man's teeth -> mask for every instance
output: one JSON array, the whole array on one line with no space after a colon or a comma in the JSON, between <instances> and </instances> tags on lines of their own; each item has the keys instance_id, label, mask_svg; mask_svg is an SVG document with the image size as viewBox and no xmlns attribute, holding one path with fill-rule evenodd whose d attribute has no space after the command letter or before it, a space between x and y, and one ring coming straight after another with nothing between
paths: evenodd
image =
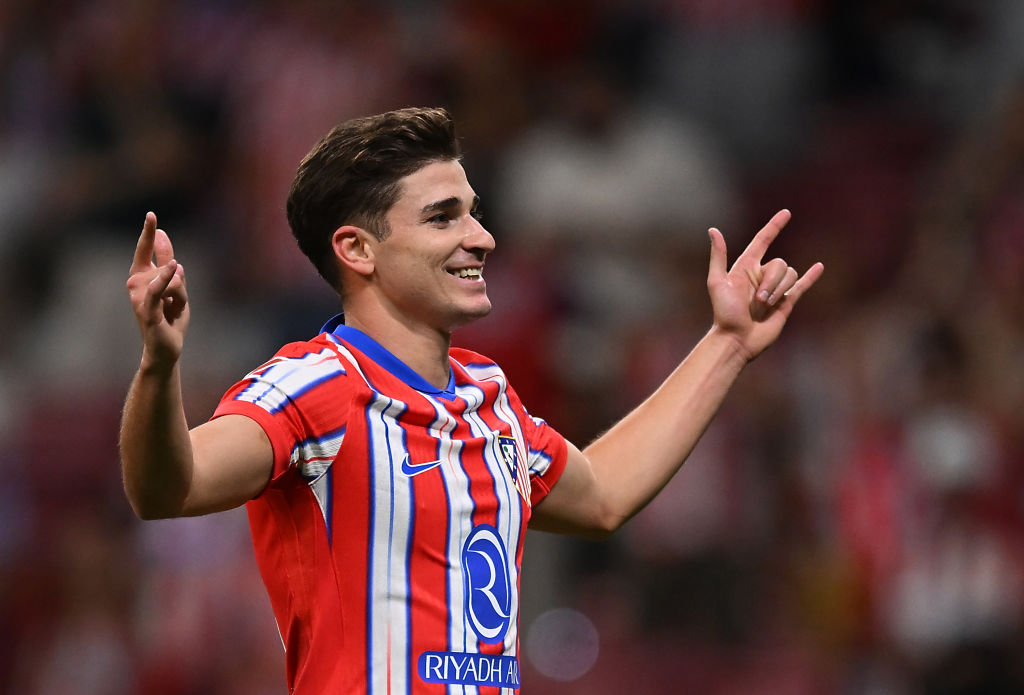
<instances>
[{"instance_id":1,"label":"man's teeth","mask_svg":"<svg viewBox=\"0 0 1024 695\"><path fill-rule=\"evenodd\" d=\"M482 273L481 269L477 268L465 268L451 271L457 277L465 279L478 279L481 277Z\"/></svg>"}]
</instances>

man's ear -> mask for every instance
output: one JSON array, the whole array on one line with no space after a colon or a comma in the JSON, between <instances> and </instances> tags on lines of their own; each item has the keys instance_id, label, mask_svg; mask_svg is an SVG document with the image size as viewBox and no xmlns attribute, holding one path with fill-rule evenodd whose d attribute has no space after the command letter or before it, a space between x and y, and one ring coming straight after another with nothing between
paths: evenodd
<instances>
[{"instance_id":1,"label":"man's ear","mask_svg":"<svg viewBox=\"0 0 1024 695\"><path fill-rule=\"evenodd\" d=\"M375 239L369 232L362 228L350 225L337 228L332 237L332 246L335 254L342 266L360 275L367 276L374 271L374 250L371 242Z\"/></svg>"}]
</instances>

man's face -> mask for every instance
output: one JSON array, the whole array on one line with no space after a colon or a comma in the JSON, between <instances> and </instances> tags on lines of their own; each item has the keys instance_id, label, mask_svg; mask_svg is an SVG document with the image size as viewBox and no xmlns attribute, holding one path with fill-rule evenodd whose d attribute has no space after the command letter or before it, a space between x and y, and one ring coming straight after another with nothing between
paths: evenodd
<instances>
[{"instance_id":1,"label":"man's face","mask_svg":"<svg viewBox=\"0 0 1024 695\"><path fill-rule=\"evenodd\" d=\"M388 310L393 312L403 321L442 331L448 331L489 313L491 308L482 274L485 256L494 249L494 239L477 220L477 198L460 163L451 160L429 164L399 181L401 191L398 199L386 215L391 233L376 246L375 267L382 299Z\"/></svg>"}]
</instances>

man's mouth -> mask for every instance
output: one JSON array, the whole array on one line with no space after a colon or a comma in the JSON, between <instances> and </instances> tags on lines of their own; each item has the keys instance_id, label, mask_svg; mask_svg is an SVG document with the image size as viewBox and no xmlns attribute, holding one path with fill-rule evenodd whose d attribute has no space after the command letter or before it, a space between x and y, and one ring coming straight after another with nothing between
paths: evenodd
<instances>
[{"instance_id":1,"label":"man's mouth","mask_svg":"<svg viewBox=\"0 0 1024 695\"><path fill-rule=\"evenodd\" d=\"M458 269L450 269L446 272L462 279L478 280L482 279L482 268L462 268Z\"/></svg>"}]
</instances>

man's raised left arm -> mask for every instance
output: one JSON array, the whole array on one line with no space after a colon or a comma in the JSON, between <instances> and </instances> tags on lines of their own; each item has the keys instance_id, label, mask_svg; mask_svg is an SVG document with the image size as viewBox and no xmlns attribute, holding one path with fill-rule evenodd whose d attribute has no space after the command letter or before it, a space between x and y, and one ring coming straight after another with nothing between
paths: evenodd
<instances>
[{"instance_id":1,"label":"man's raised left arm","mask_svg":"<svg viewBox=\"0 0 1024 695\"><path fill-rule=\"evenodd\" d=\"M611 533L645 506L662 489L682 465L713 418L743 368L776 340L798 300L821 276L825 267L817 262L801 276L781 258L761 262L773 240L790 219L790 212L782 209L755 236L730 269L727 265L727 249L722 233L710 228L711 250L707 283L714 316L712 327L668 378L639 406L581 451L570 443L565 471L548 496L533 509L532 528L601 538Z\"/></svg>"}]
</instances>

